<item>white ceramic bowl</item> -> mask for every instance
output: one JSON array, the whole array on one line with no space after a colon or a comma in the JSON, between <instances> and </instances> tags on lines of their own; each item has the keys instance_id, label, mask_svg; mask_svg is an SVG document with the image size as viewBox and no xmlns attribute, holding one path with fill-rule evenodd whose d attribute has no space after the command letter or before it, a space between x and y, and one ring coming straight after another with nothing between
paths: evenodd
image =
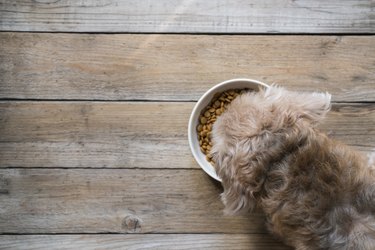
<instances>
[{"instance_id":1,"label":"white ceramic bowl","mask_svg":"<svg viewBox=\"0 0 375 250\"><path fill-rule=\"evenodd\" d=\"M230 89L239 89L248 88L257 91L261 88L268 88L268 85L259 81L254 80L250 79L232 79L220 83L216 85L207 91L198 101L193 109L189 120L188 131L188 137L190 148L195 159L204 171L213 178L221 182L221 179L217 175L212 165L206 160L206 156L201 152L198 139L197 134L196 128L198 124L198 120L202 110L209 104L213 97L216 93L220 93Z\"/></svg>"}]
</instances>

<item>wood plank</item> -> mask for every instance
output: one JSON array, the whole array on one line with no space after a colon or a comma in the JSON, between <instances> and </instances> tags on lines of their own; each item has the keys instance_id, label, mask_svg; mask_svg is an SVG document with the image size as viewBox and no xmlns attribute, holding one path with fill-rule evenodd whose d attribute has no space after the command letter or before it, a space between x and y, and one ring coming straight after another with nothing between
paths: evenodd
<instances>
[{"instance_id":1,"label":"wood plank","mask_svg":"<svg viewBox=\"0 0 375 250\"><path fill-rule=\"evenodd\" d=\"M227 250L227 249L236 250L254 249L261 250L285 250L289 248L271 238L269 235L249 234L192 234L188 235L184 234L167 234L157 235L153 234L141 235L131 235L126 235L6 235L0 236L0 249L36 250L47 249L58 249L62 250L67 249L125 249L129 250L163 249L189 250L204 249Z\"/></svg>"},{"instance_id":2,"label":"wood plank","mask_svg":"<svg viewBox=\"0 0 375 250\"><path fill-rule=\"evenodd\" d=\"M192 158L187 140L187 125L193 103L154 103L70 102L0 102L0 167L18 167L42 167L46 166L59 167L96 167L135 168L197 168L196 164Z\"/></svg>"},{"instance_id":3,"label":"wood plank","mask_svg":"<svg viewBox=\"0 0 375 250\"><path fill-rule=\"evenodd\" d=\"M0 98L86 100L197 100L207 89L224 80L241 77L257 79L269 83L275 83L298 90L318 90L332 92L334 101L353 102L375 102L375 36L221 36L189 35L133 35L129 34L113 35L77 34L0 33L0 94Z\"/></svg>"},{"instance_id":4,"label":"wood plank","mask_svg":"<svg viewBox=\"0 0 375 250\"><path fill-rule=\"evenodd\" d=\"M373 10L374 2L370 0L358 1L342 1L338 0L324 1L320 0L312 1L307 0L291 1L285 0L281 1L273 0L260 1L252 0L223 1L217 0L206 1L166 0L153 1L145 0L133 1L129 0L93 1L70 1L66 0L52 1L40 1L26 0L22 1L4 0L0 6L0 30L11 31L37 31L90 32L148 32L157 33L161 32L208 33L371 33L375 31Z\"/></svg>"},{"instance_id":5,"label":"wood plank","mask_svg":"<svg viewBox=\"0 0 375 250\"><path fill-rule=\"evenodd\" d=\"M223 206L219 197L221 186L200 170L120 169L0 169L0 233L15 233L19 234L30 233L36 234L53 233L201 233L265 233L263 216L259 213L243 216L223 216Z\"/></svg>"},{"instance_id":6,"label":"wood plank","mask_svg":"<svg viewBox=\"0 0 375 250\"><path fill-rule=\"evenodd\" d=\"M122 102L3 102L0 105L0 167L55 167L74 168L78 167L91 168L199 168L191 155L187 138L187 130L188 120L194 103ZM335 138L341 140L364 152L373 151L375 147L375 104L335 104L321 128Z\"/></svg>"}]
</instances>

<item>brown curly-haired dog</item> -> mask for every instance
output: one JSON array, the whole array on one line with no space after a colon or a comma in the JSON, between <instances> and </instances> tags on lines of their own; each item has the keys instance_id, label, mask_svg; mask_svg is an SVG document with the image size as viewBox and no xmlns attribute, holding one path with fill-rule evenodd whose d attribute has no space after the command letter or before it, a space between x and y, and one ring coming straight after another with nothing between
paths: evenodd
<instances>
[{"instance_id":1,"label":"brown curly-haired dog","mask_svg":"<svg viewBox=\"0 0 375 250\"><path fill-rule=\"evenodd\" d=\"M261 208L265 213L269 230L289 245L301 250L306 249L338 249L375 250L375 166L364 157L347 146L329 138L315 127L330 109L330 95L326 93L301 93L289 91L279 87L272 86L266 90L242 95L234 100L214 124L213 137L214 146L211 152L216 162L216 172L221 179L224 189L222 199L227 213L235 214L241 211L248 211L256 207Z\"/></svg>"}]
</instances>

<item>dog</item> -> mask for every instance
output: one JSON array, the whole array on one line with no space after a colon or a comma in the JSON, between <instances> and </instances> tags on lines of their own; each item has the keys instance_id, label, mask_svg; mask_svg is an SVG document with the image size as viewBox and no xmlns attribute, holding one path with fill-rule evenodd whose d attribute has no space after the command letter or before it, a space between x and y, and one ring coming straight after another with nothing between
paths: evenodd
<instances>
[{"instance_id":1,"label":"dog","mask_svg":"<svg viewBox=\"0 0 375 250\"><path fill-rule=\"evenodd\" d=\"M287 244L298 250L332 249L375 250L375 166L359 153L319 131L317 127L330 109L331 94L325 93L311 93L290 91L278 86L272 86L267 89L240 95L232 102L214 124L212 134L213 147L211 153L215 161L215 169L218 176L222 179L223 191L221 198L224 205L226 214L237 214L250 211L256 208L264 212L268 230Z\"/></svg>"}]
</instances>

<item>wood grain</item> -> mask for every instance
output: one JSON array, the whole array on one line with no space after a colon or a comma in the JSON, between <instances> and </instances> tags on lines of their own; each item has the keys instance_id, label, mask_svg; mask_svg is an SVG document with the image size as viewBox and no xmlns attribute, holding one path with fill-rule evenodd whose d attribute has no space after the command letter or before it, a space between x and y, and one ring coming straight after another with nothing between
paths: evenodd
<instances>
[{"instance_id":1,"label":"wood grain","mask_svg":"<svg viewBox=\"0 0 375 250\"><path fill-rule=\"evenodd\" d=\"M259 212L235 217L223 216L220 198L221 186L201 170L190 153L187 137L187 123L195 101L214 84L230 78L251 78L288 87L293 90L330 91L336 104L320 128L334 137L365 153L375 151L375 35L374 1L272 0L202 1L180 0L138 1L120 0L83 1L53 0L2 0L0 4L0 129L0 249L265 249L290 249L271 237L265 230L263 215Z\"/></svg>"},{"instance_id":2,"label":"wood grain","mask_svg":"<svg viewBox=\"0 0 375 250\"><path fill-rule=\"evenodd\" d=\"M193 103L144 103L130 102L124 103L96 102L3 102L0 105L0 166L57 167L76 167L165 168L197 168L196 162L192 159L187 139L187 125Z\"/></svg>"},{"instance_id":3,"label":"wood grain","mask_svg":"<svg viewBox=\"0 0 375 250\"><path fill-rule=\"evenodd\" d=\"M328 91L332 93L334 102L375 102L375 36L222 36L190 35L136 35L128 34L114 35L72 34L0 33L0 94L0 98L34 99L87 100L158 100L195 101L208 89L217 83L228 79L241 77L257 79L270 84L275 83L297 90L312 90Z\"/></svg>"},{"instance_id":4,"label":"wood grain","mask_svg":"<svg viewBox=\"0 0 375 250\"><path fill-rule=\"evenodd\" d=\"M187 136L188 119L195 103L167 102L20 102L3 102L0 105L0 167L21 167L108 168L199 168L190 152ZM365 152L374 150L375 146L375 104L335 104L321 128L334 138L339 139Z\"/></svg>"},{"instance_id":5,"label":"wood grain","mask_svg":"<svg viewBox=\"0 0 375 250\"><path fill-rule=\"evenodd\" d=\"M219 197L221 186L200 170L128 169L0 169L0 233L31 233L35 234L54 233L265 233L263 216L259 213L243 216L223 216L223 206Z\"/></svg>"},{"instance_id":6,"label":"wood grain","mask_svg":"<svg viewBox=\"0 0 375 250\"><path fill-rule=\"evenodd\" d=\"M0 236L0 249L36 250L47 249L57 249L61 250L68 249L125 249L129 250L164 249L187 250L206 249L225 250L229 249L234 250L246 250L250 249L263 250L284 250L291 249L276 241L267 235L261 234L166 234L157 235L153 234L141 235L136 235L131 235L24 235L20 236L16 235L6 235Z\"/></svg>"},{"instance_id":7,"label":"wood grain","mask_svg":"<svg viewBox=\"0 0 375 250\"><path fill-rule=\"evenodd\" d=\"M374 4L372 0L357 1L342 1L338 0L324 1L320 0L314 1L305 0L293 1L284 0L280 1L274 0L259 1L253 0L222 1L218 0L204 1L178 0L173 1L169 0L150 1L144 0L137 1L125 0L85 1L52 0L42 1L23 0L25 1L3 0L0 6L0 30L12 31L83 32L116 32L189 33L308 33L371 33L375 31L373 10Z\"/></svg>"}]
</instances>

